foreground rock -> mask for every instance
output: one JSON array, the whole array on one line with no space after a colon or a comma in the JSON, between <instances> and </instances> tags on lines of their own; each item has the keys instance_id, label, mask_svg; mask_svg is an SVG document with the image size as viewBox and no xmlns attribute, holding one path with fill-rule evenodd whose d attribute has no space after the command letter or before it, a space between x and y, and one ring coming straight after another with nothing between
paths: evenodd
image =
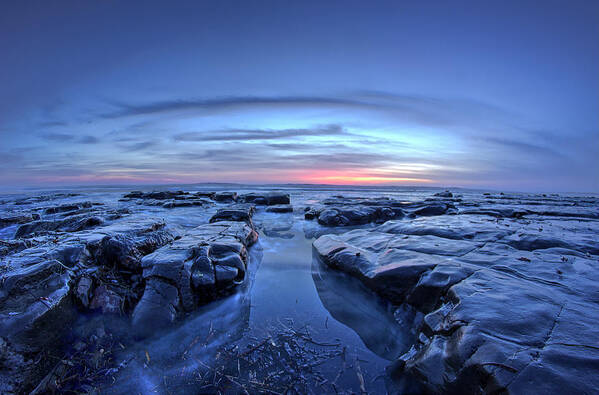
<instances>
[{"instance_id":1,"label":"foreground rock","mask_svg":"<svg viewBox=\"0 0 599 395\"><path fill-rule=\"evenodd\" d=\"M599 313L599 291L598 244L594 236L599 229L596 223L577 225L574 234L569 223L569 237L557 239L548 235L558 233L559 224L532 225L525 221L500 224L482 216L444 217L421 218L417 223L391 221L372 231L358 230L339 235L325 235L313 242L317 256L330 267L350 274L397 306L409 305L423 314L418 327L418 340L395 361L396 375L404 381L416 381L421 387L415 392L448 393L496 393L504 391L518 393L554 393L558 387L562 393L593 393L599 386L599 380L593 372L599 369L599 349L595 343L596 333L594 319Z\"/></svg>"},{"instance_id":2,"label":"foreground rock","mask_svg":"<svg viewBox=\"0 0 599 395\"><path fill-rule=\"evenodd\" d=\"M73 321L76 313L70 295L70 277L67 271L58 260L47 260L27 267L23 267L1 276L0 301L0 393L14 393L33 388L54 362L44 358L34 359L38 354L55 352L64 345L63 329Z\"/></svg>"},{"instance_id":3,"label":"foreground rock","mask_svg":"<svg viewBox=\"0 0 599 395\"><path fill-rule=\"evenodd\" d=\"M195 228L178 240L142 258L143 276L146 284L143 296L133 313L133 325L143 334L171 324L179 314L192 310L201 304L211 300L219 293L225 292L243 281L247 266L247 248L257 240L258 234L244 222L220 221Z\"/></svg>"},{"instance_id":4,"label":"foreground rock","mask_svg":"<svg viewBox=\"0 0 599 395\"><path fill-rule=\"evenodd\" d=\"M30 237L0 242L0 252L4 255L0 268L0 393L19 393L31 391L50 371L56 373L56 361L47 355L61 355L71 327L79 312L92 312L126 317L132 313L134 325L155 331L163 324L171 322L178 316L231 290L244 280L247 263L247 248L257 240L257 234L250 223L253 209L247 208L245 218L235 218L242 222L220 221L191 229L183 234L176 228L168 226L162 221L143 216L127 216L86 229L66 233L57 231L79 220L77 215L56 221L52 227L45 226L51 221L36 220L25 225L17 235ZM152 334L141 330L140 335Z\"/></svg>"}]
</instances>

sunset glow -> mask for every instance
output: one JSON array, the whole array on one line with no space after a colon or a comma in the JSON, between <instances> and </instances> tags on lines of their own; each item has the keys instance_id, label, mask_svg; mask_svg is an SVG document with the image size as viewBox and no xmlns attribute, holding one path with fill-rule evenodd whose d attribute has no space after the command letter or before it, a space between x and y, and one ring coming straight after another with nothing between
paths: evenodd
<instances>
[{"instance_id":1,"label":"sunset glow","mask_svg":"<svg viewBox=\"0 0 599 395\"><path fill-rule=\"evenodd\" d=\"M310 183L335 184L344 185L374 185L379 184L384 185L421 184L432 183L434 180L422 178L376 175L369 174L368 172L350 171L334 171L323 170L310 172L300 178L301 182Z\"/></svg>"},{"instance_id":2,"label":"sunset glow","mask_svg":"<svg viewBox=\"0 0 599 395\"><path fill-rule=\"evenodd\" d=\"M496 3L469 7L451 7L441 2L424 7L391 2L374 7L364 2L297 3L292 7L284 2L211 6L211 2L197 2L165 12L158 4L88 3L66 7L42 2L34 6L17 2L3 10L0 27L2 70L0 77L0 183L6 187L107 183L160 184L216 182L253 184L304 183L486 187L531 191L599 191L599 113L599 54L594 40L599 31L591 17L597 11L581 8L567 18L576 23L565 25L562 7ZM530 17L543 22L532 27ZM510 25L509 30L497 24L499 20Z\"/></svg>"}]
</instances>

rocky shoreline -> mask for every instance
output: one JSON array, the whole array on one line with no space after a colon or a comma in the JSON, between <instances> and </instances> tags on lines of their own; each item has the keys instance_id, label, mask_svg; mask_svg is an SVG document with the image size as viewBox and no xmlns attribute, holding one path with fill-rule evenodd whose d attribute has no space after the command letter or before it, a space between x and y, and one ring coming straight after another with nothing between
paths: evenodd
<instances>
[{"instance_id":1,"label":"rocky shoreline","mask_svg":"<svg viewBox=\"0 0 599 395\"><path fill-rule=\"evenodd\" d=\"M324 267L315 271L315 285L324 293L326 287L343 287L324 268L353 277L391 307L376 303L371 306L383 323L375 335L366 328L353 328L370 350L391 361L387 374L395 382L389 392L474 393L555 393L556 387L566 392L593 393L599 386L594 374L599 368L599 347L594 316L599 315L599 204L597 197L583 197L480 193L465 195L441 191L410 202L390 196L326 195L322 199L294 198L288 191L239 193L227 191L136 191L100 201L74 193L44 195L2 200L0 254L0 393L59 392L68 388L88 393L96 378L76 384L64 359L82 352L69 343L71 328L80 316L96 315L121 319L134 340L147 338L156 333L166 333L201 307L232 294L249 279L249 255L260 234L282 240L293 237L286 222L296 214L304 221L304 237L314 240L314 255ZM117 339L87 354L108 353L111 347L126 341ZM105 356L99 356L111 374L120 366ZM328 307L335 318L342 322L345 312ZM354 310L351 322L359 322L360 314L372 314ZM362 300L371 298L357 290Z\"/></svg>"}]
</instances>

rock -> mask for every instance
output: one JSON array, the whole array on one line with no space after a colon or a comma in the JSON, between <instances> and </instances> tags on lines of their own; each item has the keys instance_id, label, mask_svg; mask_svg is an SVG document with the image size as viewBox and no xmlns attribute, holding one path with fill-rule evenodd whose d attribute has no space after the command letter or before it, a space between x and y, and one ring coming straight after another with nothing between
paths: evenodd
<instances>
[{"instance_id":1,"label":"rock","mask_svg":"<svg viewBox=\"0 0 599 395\"><path fill-rule=\"evenodd\" d=\"M116 292L107 286L105 285L101 285L96 287L94 291L93 297L89 305L90 310L96 310L100 311L104 314L121 314L123 311L122 307L124 303L124 299Z\"/></svg>"},{"instance_id":2,"label":"rock","mask_svg":"<svg viewBox=\"0 0 599 395\"><path fill-rule=\"evenodd\" d=\"M324 306L335 319L348 326L358 334L366 346L378 356L387 360L395 360L410 349L415 340L415 334L411 332L412 328L417 326L422 317L412 311L402 314L402 325L398 325L397 317L389 308L385 300L375 295L356 279L350 278L332 270L314 260L312 267L312 276L319 297Z\"/></svg>"},{"instance_id":3,"label":"rock","mask_svg":"<svg viewBox=\"0 0 599 395\"><path fill-rule=\"evenodd\" d=\"M147 280L143 296L133 313L132 318L132 323L139 335L147 336L151 335L155 331L170 325L175 319L177 315L177 306L179 306L179 300L177 288L167 282L157 278L151 278Z\"/></svg>"},{"instance_id":4,"label":"rock","mask_svg":"<svg viewBox=\"0 0 599 395\"><path fill-rule=\"evenodd\" d=\"M255 210L253 206L240 206L242 205L223 209L219 209L215 215L210 218L210 223L221 221L239 221L244 222L251 226L252 226L252 217Z\"/></svg>"},{"instance_id":5,"label":"rock","mask_svg":"<svg viewBox=\"0 0 599 395\"><path fill-rule=\"evenodd\" d=\"M175 240L176 235L173 231L166 229L135 234L116 234L112 236L105 236L101 241L95 254L96 260L100 265L115 266L134 270L141 267L141 260L143 256L149 254L164 245Z\"/></svg>"},{"instance_id":6,"label":"rock","mask_svg":"<svg viewBox=\"0 0 599 395\"><path fill-rule=\"evenodd\" d=\"M416 216L431 216L442 215L446 213L449 207L448 205L441 203L437 203L439 204L433 204L425 206L414 211L413 214Z\"/></svg>"},{"instance_id":7,"label":"rock","mask_svg":"<svg viewBox=\"0 0 599 395\"><path fill-rule=\"evenodd\" d=\"M8 226L14 224L21 224L30 222L41 219L40 218L39 214L33 213L29 214L13 215L0 217L0 227Z\"/></svg>"},{"instance_id":8,"label":"rock","mask_svg":"<svg viewBox=\"0 0 599 395\"><path fill-rule=\"evenodd\" d=\"M162 207L167 208L192 207L204 206L209 204L210 203L205 200L197 199L189 199L185 200L177 200L169 202L162 204Z\"/></svg>"},{"instance_id":9,"label":"rock","mask_svg":"<svg viewBox=\"0 0 599 395\"><path fill-rule=\"evenodd\" d=\"M214 199L215 192L209 192L197 191L199 192L195 192L193 195L198 198L203 198Z\"/></svg>"},{"instance_id":10,"label":"rock","mask_svg":"<svg viewBox=\"0 0 599 395\"><path fill-rule=\"evenodd\" d=\"M305 212L304 217L307 220L311 220L317 218L322 210L323 209L310 208Z\"/></svg>"},{"instance_id":11,"label":"rock","mask_svg":"<svg viewBox=\"0 0 599 395\"><path fill-rule=\"evenodd\" d=\"M234 282L235 279L239 277L239 272L237 268L229 266L215 266L215 278L217 283L221 283L225 284Z\"/></svg>"},{"instance_id":12,"label":"rock","mask_svg":"<svg viewBox=\"0 0 599 395\"><path fill-rule=\"evenodd\" d=\"M236 192L219 192L214 194L213 199L218 202L233 202L237 201L238 196Z\"/></svg>"},{"instance_id":13,"label":"rock","mask_svg":"<svg viewBox=\"0 0 599 395\"><path fill-rule=\"evenodd\" d=\"M56 194L52 194L37 196L29 197L21 199L14 201L14 205L25 205L42 202L54 200L67 198L72 197L79 196L82 194L76 193L58 193Z\"/></svg>"},{"instance_id":14,"label":"rock","mask_svg":"<svg viewBox=\"0 0 599 395\"><path fill-rule=\"evenodd\" d=\"M447 191L435 193L433 196L437 197L448 198L452 198L453 196L454 195L450 192L446 190Z\"/></svg>"},{"instance_id":15,"label":"rock","mask_svg":"<svg viewBox=\"0 0 599 395\"><path fill-rule=\"evenodd\" d=\"M63 345L68 330L75 317L75 312L70 295L69 275L59 261L52 260L38 262L29 266L13 270L0 276L0 340L1 346L0 365L7 363L6 358L14 362L19 369L18 375L0 385L8 385L16 394L30 391L49 370L54 362L42 357L35 363L36 358L41 352L49 353L56 352Z\"/></svg>"},{"instance_id":16,"label":"rock","mask_svg":"<svg viewBox=\"0 0 599 395\"><path fill-rule=\"evenodd\" d=\"M84 276L78 280L77 285L75 291L75 299L78 305L85 309L89 308L92 295L93 280L90 277Z\"/></svg>"},{"instance_id":17,"label":"rock","mask_svg":"<svg viewBox=\"0 0 599 395\"><path fill-rule=\"evenodd\" d=\"M33 243L29 240L0 240L0 257L16 253L25 249L32 247Z\"/></svg>"},{"instance_id":18,"label":"rock","mask_svg":"<svg viewBox=\"0 0 599 395\"><path fill-rule=\"evenodd\" d=\"M267 212L278 213L289 213L293 212L293 208L292 206L287 204L288 205L276 205L265 208Z\"/></svg>"},{"instance_id":19,"label":"rock","mask_svg":"<svg viewBox=\"0 0 599 395\"><path fill-rule=\"evenodd\" d=\"M55 220L40 220L21 225L17 230L14 238L29 237L33 235L43 234L55 231L61 230L69 232L75 232L100 225L104 222L102 218L95 216L90 216L83 214Z\"/></svg>"},{"instance_id":20,"label":"rock","mask_svg":"<svg viewBox=\"0 0 599 395\"><path fill-rule=\"evenodd\" d=\"M581 228L562 239L545 236L556 232L546 223L542 234L533 232L520 223L501 224L473 216L420 217L411 222L391 221L372 230L358 230L339 235L324 235L313 242L316 255L330 268L348 273L397 306L410 306L424 315L421 322L415 322L418 341L396 360L395 369L398 380L417 382L422 388L416 392L445 393L538 392L553 392L556 384L565 393L592 393L599 383L591 372L599 367L599 351L587 341L594 336L594 316L599 315L599 295L596 239L592 237L593 227ZM563 255L577 256L578 266L574 268ZM576 275L577 271L585 272L584 276Z\"/></svg>"},{"instance_id":21,"label":"rock","mask_svg":"<svg viewBox=\"0 0 599 395\"><path fill-rule=\"evenodd\" d=\"M134 191L126 195L122 196L127 199L144 199L163 200L174 199L187 196L190 193L182 191L156 191L145 193L138 191Z\"/></svg>"},{"instance_id":22,"label":"rock","mask_svg":"<svg viewBox=\"0 0 599 395\"><path fill-rule=\"evenodd\" d=\"M143 194L144 195L142 191L133 191L131 192L122 196L125 198L133 199L138 198L142 198Z\"/></svg>"},{"instance_id":23,"label":"rock","mask_svg":"<svg viewBox=\"0 0 599 395\"><path fill-rule=\"evenodd\" d=\"M88 201L85 202L72 203L46 208L44 211L45 214L53 214L73 211L80 210L84 208L92 208L92 203Z\"/></svg>"},{"instance_id":24,"label":"rock","mask_svg":"<svg viewBox=\"0 0 599 395\"><path fill-rule=\"evenodd\" d=\"M133 323L142 335L146 334L144 328L145 323L152 322L155 329L163 327L173 322L182 311L191 311L199 305L210 301L220 292L228 290L244 280L247 262L247 248L257 240L257 233L244 222L220 221L197 227L191 230L178 240L153 252L142 259L143 275L146 280L146 287L142 297L133 314Z\"/></svg>"},{"instance_id":25,"label":"rock","mask_svg":"<svg viewBox=\"0 0 599 395\"><path fill-rule=\"evenodd\" d=\"M403 213L401 209L395 209L388 207L345 207L343 208L328 208L322 211L318 215L318 221L321 225L330 226L347 226L360 225L372 222L384 222L390 219L403 217Z\"/></svg>"},{"instance_id":26,"label":"rock","mask_svg":"<svg viewBox=\"0 0 599 395\"><path fill-rule=\"evenodd\" d=\"M432 217L417 218L411 221L389 221L375 229L385 233L408 235L429 235L447 239L458 240L493 241L507 236L513 233L513 231L496 223L491 223L479 217L468 215L460 215L456 216Z\"/></svg>"},{"instance_id":27,"label":"rock","mask_svg":"<svg viewBox=\"0 0 599 395\"><path fill-rule=\"evenodd\" d=\"M290 204L290 198L289 194L280 192L269 192L267 193L251 193L240 196L240 200L246 203L250 203L258 205L265 205L269 206L278 205L286 205Z\"/></svg>"}]
</instances>

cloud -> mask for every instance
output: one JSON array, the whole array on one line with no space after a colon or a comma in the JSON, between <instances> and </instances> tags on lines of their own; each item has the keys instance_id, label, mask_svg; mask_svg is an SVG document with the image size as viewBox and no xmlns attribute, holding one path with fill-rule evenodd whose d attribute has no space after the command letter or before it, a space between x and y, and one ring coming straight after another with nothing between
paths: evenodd
<instances>
[{"instance_id":1,"label":"cloud","mask_svg":"<svg viewBox=\"0 0 599 395\"><path fill-rule=\"evenodd\" d=\"M96 144L100 142L100 140L96 137L91 135L87 135L81 137L78 142L82 144Z\"/></svg>"},{"instance_id":2,"label":"cloud","mask_svg":"<svg viewBox=\"0 0 599 395\"><path fill-rule=\"evenodd\" d=\"M64 142L74 140L75 136L71 134L63 133L48 133L46 134L42 134L41 137L46 140L58 142Z\"/></svg>"},{"instance_id":3,"label":"cloud","mask_svg":"<svg viewBox=\"0 0 599 395\"><path fill-rule=\"evenodd\" d=\"M39 136L45 140L55 142L60 142L67 143L67 142L79 144L95 144L101 142L97 137L90 135L85 135L78 138L76 135L68 133L46 133Z\"/></svg>"},{"instance_id":4,"label":"cloud","mask_svg":"<svg viewBox=\"0 0 599 395\"><path fill-rule=\"evenodd\" d=\"M123 145L121 147L124 151L131 152L142 151L155 146L157 145L157 142L153 141L145 141L136 143L131 144Z\"/></svg>"},{"instance_id":5,"label":"cloud","mask_svg":"<svg viewBox=\"0 0 599 395\"><path fill-rule=\"evenodd\" d=\"M67 124L67 123L60 121L46 121L39 123L40 128L41 127L49 127L47 128L54 127L59 127L66 126Z\"/></svg>"},{"instance_id":6,"label":"cloud","mask_svg":"<svg viewBox=\"0 0 599 395\"><path fill-rule=\"evenodd\" d=\"M519 114L515 114L499 107L476 100L460 98L445 98L422 95L399 94L377 91L357 91L341 95L321 96L261 96L229 97L209 99L159 101L142 104L131 104L113 101L109 102L116 110L108 113L100 114L99 118L110 119L146 115L159 115L169 113L195 111L197 116L202 112L210 114L220 111L261 110L279 108L301 109L305 108L334 109L350 112L360 111L373 112L377 115L415 124L443 128L458 128L467 129L476 134L485 133L499 123L505 124L521 118Z\"/></svg>"},{"instance_id":7,"label":"cloud","mask_svg":"<svg viewBox=\"0 0 599 395\"><path fill-rule=\"evenodd\" d=\"M306 129L261 130L256 130L234 129L210 131L198 132L190 132L178 134L173 137L175 141L186 142L233 141L268 140L290 138L312 136L329 136L350 135L346 132L338 125L330 125L324 128Z\"/></svg>"},{"instance_id":8,"label":"cloud","mask_svg":"<svg viewBox=\"0 0 599 395\"><path fill-rule=\"evenodd\" d=\"M340 105L362 105L353 100L333 97L286 96L278 97L263 97L247 96L245 97L229 97L214 99L182 100L162 101L146 104L139 104L137 105L114 101L109 102L112 106L117 107L116 111L102 114L100 117L110 119L138 115L143 115L160 113L174 111L197 110L210 110L215 111L225 109L233 109L241 107L274 106L278 106L299 105L303 106Z\"/></svg>"},{"instance_id":9,"label":"cloud","mask_svg":"<svg viewBox=\"0 0 599 395\"><path fill-rule=\"evenodd\" d=\"M559 157L565 156L563 154L552 148L547 147L522 141L517 141L512 139L498 138L492 137L488 137L484 139L484 143L485 142L516 150L533 155L545 155Z\"/></svg>"},{"instance_id":10,"label":"cloud","mask_svg":"<svg viewBox=\"0 0 599 395\"><path fill-rule=\"evenodd\" d=\"M7 155L19 175L36 174L41 177L61 169L77 174L77 169L87 176L118 173L123 177L158 178L186 179L239 181L283 179L306 172L335 171L378 176L391 175L398 178L408 174L418 178L440 180L463 185L492 185L495 180L540 183L550 173L568 186L567 178L590 173L588 163L596 163L597 145L589 144L587 136L560 130L543 129L543 125L528 124L520 115L490 104L468 99L394 94L383 92L364 91L331 97L321 96L232 97L201 100L158 101L146 104L113 103L115 110L93 119L93 128L85 122L77 124L70 120L67 126L36 136L48 141L36 156ZM98 144L77 157L81 144ZM111 147L121 151L116 156ZM275 128L280 125L297 127ZM28 143L24 140L13 145Z\"/></svg>"}]
</instances>

